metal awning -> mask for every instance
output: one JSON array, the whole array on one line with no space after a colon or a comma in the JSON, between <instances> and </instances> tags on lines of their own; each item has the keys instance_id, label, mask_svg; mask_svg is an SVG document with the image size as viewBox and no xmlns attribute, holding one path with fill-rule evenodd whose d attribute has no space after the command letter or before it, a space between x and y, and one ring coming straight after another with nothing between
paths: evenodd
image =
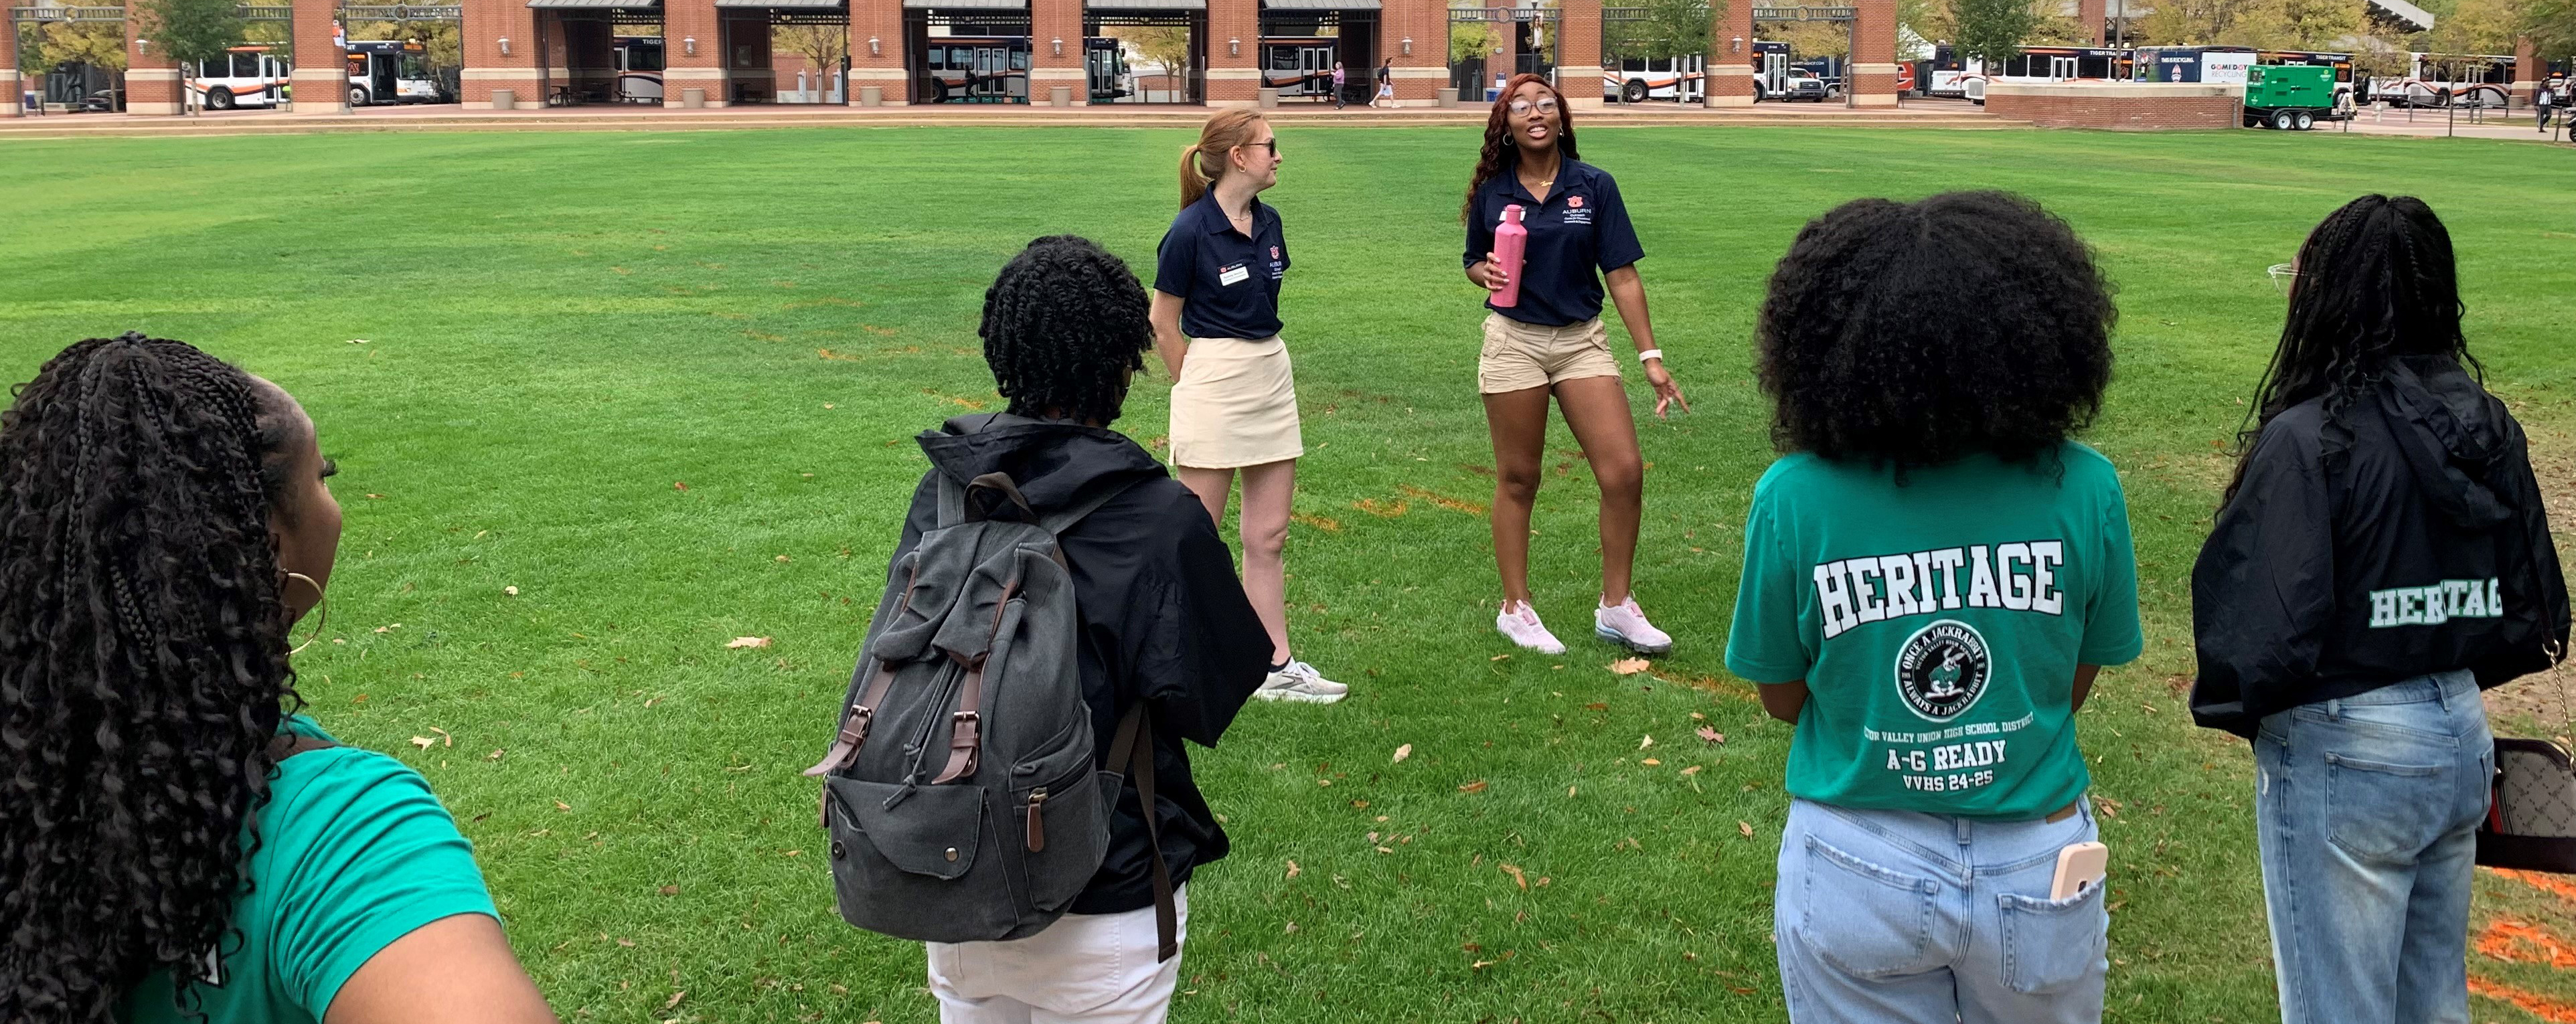
<instances>
[{"instance_id":1,"label":"metal awning","mask_svg":"<svg viewBox=\"0 0 2576 1024\"><path fill-rule=\"evenodd\" d=\"M907 9L986 10L1025 11L1029 9L1029 0L904 0L903 6Z\"/></svg>"},{"instance_id":2,"label":"metal awning","mask_svg":"<svg viewBox=\"0 0 2576 1024\"><path fill-rule=\"evenodd\" d=\"M1264 0L1262 9L1271 10L1329 11L1338 10L1365 10L1374 11L1382 9L1380 0Z\"/></svg>"},{"instance_id":3,"label":"metal awning","mask_svg":"<svg viewBox=\"0 0 2576 1024\"><path fill-rule=\"evenodd\" d=\"M2396 21L2416 31L2430 31L2435 23L2435 16L2418 6L2405 0L2370 0L2369 6L2384 20Z\"/></svg>"},{"instance_id":4,"label":"metal awning","mask_svg":"<svg viewBox=\"0 0 2576 1024\"><path fill-rule=\"evenodd\" d=\"M1085 9L1096 11L1203 11L1207 9L1206 0L1089 0Z\"/></svg>"},{"instance_id":5,"label":"metal awning","mask_svg":"<svg viewBox=\"0 0 2576 1024\"><path fill-rule=\"evenodd\" d=\"M574 10L660 9L660 0L529 0L527 7L537 9Z\"/></svg>"},{"instance_id":6,"label":"metal awning","mask_svg":"<svg viewBox=\"0 0 2576 1024\"><path fill-rule=\"evenodd\" d=\"M839 11L843 9L843 0L715 0L715 7L722 9L771 9L797 11Z\"/></svg>"}]
</instances>

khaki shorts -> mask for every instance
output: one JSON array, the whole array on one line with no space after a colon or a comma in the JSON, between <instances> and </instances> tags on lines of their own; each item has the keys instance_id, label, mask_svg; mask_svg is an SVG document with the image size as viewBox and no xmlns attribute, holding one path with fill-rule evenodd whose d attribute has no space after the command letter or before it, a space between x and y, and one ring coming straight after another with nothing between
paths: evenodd
<instances>
[{"instance_id":1,"label":"khaki shorts","mask_svg":"<svg viewBox=\"0 0 2576 1024\"><path fill-rule=\"evenodd\" d=\"M1549 386L1569 380L1601 376L1620 377L1618 362L1610 352L1606 327L1598 317L1583 322L1556 327L1528 324L1491 312L1483 323L1484 339L1479 364L1480 393L1494 394Z\"/></svg>"},{"instance_id":2,"label":"khaki shorts","mask_svg":"<svg viewBox=\"0 0 2576 1024\"><path fill-rule=\"evenodd\" d=\"M1292 366L1283 342L1277 336L1255 340L1214 338L1191 339L1170 398L1170 448L1173 465L1209 469L1237 468L1299 458L1303 453L1300 418L1296 402Z\"/></svg>"}]
</instances>

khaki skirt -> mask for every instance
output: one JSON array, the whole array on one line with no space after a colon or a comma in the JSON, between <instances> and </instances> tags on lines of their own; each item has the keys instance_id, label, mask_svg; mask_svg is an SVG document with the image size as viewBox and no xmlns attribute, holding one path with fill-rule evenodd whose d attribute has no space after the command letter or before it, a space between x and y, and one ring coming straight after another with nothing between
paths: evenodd
<instances>
[{"instance_id":1,"label":"khaki skirt","mask_svg":"<svg viewBox=\"0 0 2576 1024\"><path fill-rule=\"evenodd\" d=\"M1170 393L1170 446L1173 465L1192 468L1229 469L1300 458L1304 452L1290 360L1280 337L1256 340L1214 338L1192 339L1186 351L1180 376Z\"/></svg>"}]
</instances>

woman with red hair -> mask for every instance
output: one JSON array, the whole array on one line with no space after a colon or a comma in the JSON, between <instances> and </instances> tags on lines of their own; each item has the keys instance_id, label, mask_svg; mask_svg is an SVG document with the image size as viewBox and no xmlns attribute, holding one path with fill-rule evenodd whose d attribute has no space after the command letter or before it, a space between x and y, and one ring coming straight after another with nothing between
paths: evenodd
<instances>
[{"instance_id":1,"label":"woman with red hair","mask_svg":"<svg viewBox=\"0 0 2576 1024\"><path fill-rule=\"evenodd\" d=\"M1497 483L1490 528L1505 595L1496 628L1521 647L1552 654L1565 650L1531 608L1527 574L1531 511L1540 476L1551 395L1562 411L1602 491L1599 524L1603 579L1595 620L1597 637L1644 655L1667 653L1673 640L1648 622L1629 590L1641 516L1643 463L1628 399L1601 315L1606 283L1656 396L1656 415L1688 406L1655 347L1643 285L1634 264L1644 255L1613 179L1606 171L1579 161L1569 104L1543 77L1523 73L1506 83L1494 105L1461 216L1468 230L1463 262L1469 281L1497 293L1514 283L1493 253L1495 232L1507 206L1518 206L1528 235L1515 303L1488 302L1478 376L1496 456Z\"/></svg>"}]
</instances>

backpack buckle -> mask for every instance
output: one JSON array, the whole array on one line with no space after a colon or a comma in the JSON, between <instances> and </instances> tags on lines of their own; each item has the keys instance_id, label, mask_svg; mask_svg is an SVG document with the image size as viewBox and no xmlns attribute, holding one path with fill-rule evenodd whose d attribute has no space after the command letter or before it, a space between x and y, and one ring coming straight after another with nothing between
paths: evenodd
<instances>
[{"instance_id":1,"label":"backpack buckle","mask_svg":"<svg viewBox=\"0 0 2576 1024\"><path fill-rule=\"evenodd\" d=\"M980 744L980 713L973 711L962 710L952 713L953 729L950 758L940 775L931 781L935 785L948 783L975 774L979 760Z\"/></svg>"}]
</instances>

